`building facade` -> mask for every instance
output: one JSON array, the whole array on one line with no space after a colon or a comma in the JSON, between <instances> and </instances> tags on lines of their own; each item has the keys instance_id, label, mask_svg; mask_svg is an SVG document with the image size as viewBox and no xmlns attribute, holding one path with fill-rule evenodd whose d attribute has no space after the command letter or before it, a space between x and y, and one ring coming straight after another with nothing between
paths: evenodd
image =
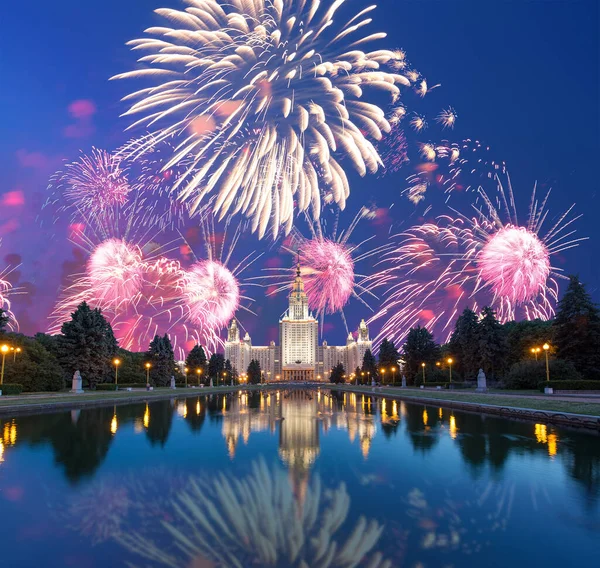
<instances>
[{"instance_id":1,"label":"building facade","mask_svg":"<svg viewBox=\"0 0 600 568\"><path fill-rule=\"evenodd\" d=\"M372 347L367 326L362 320L355 336L349 333L346 346L330 346L326 341L319 345L318 338L318 321L310 312L299 265L289 299L289 306L279 324L279 346L273 342L268 346L254 346L248 333L241 339L238 325L236 319L231 322L225 347L225 359L229 359L234 369L240 374L245 373L249 364L253 359L259 362L265 382L326 382L333 367L341 362L348 374L352 373L357 367L361 367L365 352Z\"/></svg>"}]
</instances>

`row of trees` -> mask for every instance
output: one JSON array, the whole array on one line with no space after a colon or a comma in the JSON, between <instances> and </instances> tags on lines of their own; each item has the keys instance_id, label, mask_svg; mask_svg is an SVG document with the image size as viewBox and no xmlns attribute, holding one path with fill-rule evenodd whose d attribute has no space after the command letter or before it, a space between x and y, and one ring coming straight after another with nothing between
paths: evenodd
<instances>
[{"instance_id":1,"label":"row of trees","mask_svg":"<svg viewBox=\"0 0 600 568\"><path fill-rule=\"evenodd\" d=\"M403 349L404 369L409 380L418 382L424 362L428 381L448 380L447 361L452 359L456 379L475 380L480 367L489 379L502 381L507 387L534 387L546 377L545 354L538 348L547 343L549 347L549 365L553 380L575 380L579 379L600 380L600 312L577 277L571 277L567 290L559 303L555 319L550 321L533 320L500 324L492 308L486 307L479 313L466 308L457 320L450 341L444 345L438 345L429 330L418 326L409 332Z\"/></svg>"}]
</instances>

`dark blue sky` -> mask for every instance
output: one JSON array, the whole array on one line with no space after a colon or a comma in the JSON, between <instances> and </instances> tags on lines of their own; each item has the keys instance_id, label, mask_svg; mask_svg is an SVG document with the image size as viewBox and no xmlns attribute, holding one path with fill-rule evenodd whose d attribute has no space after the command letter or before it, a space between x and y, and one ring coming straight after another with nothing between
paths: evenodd
<instances>
[{"instance_id":1,"label":"dark blue sky","mask_svg":"<svg viewBox=\"0 0 600 568\"><path fill-rule=\"evenodd\" d=\"M597 1L473 1L379 0L374 27L389 32L388 47L404 47L412 64L433 83L442 84L427 97L426 104L434 108L453 106L460 116L454 131L443 134L452 141L467 138L484 140L509 167L520 207L526 208L534 181L554 187L550 207L557 214L575 201L584 218L577 223L578 233L591 239L566 255L559 265L568 272L578 272L599 301L600 270L595 259L600 233L598 221L599 89L599 13ZM73 159L93 145L111 150L124 141L125 122L117 117L124 109L119 100L132 86L108 81L109 76L132 68L135 59L124 44L158 21L152 10L164 6L181 6L176 0L125 0L41 2L37 1L3 4L0 40L0 107L3 111L0 132L0 232L3 256L12 262L21 258L20 282L29 282L30 297L16 300L15 308L27 333L44 327L44 321L74 252L64 237L51 241L37 228L36 215L44 194L47 178L66 159ZM369 199L383 205L395 202L407 172L400 172L396 178L354 181L349 209L354 210ZM275 320L285 305L284 298L260 309ZM350 309L349 323L352 328L364 314L359 307ZM70 108L74 101L88 101L88 106ZM367 5L360 0L349 0L350 7ZM394 213L402 224L404 214L396 206ZM372 229L365 226L357 236L367 236Z\"/></svg>"}]
</instances>

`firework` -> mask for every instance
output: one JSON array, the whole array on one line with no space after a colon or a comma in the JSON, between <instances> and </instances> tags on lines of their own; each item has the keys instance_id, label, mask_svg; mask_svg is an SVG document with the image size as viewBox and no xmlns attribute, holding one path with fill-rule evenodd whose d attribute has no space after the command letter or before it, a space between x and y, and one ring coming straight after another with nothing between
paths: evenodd
<instances>
[{"instance_id":1,"label":"firework","mask_svg":"<svg viewBox=\"0 0 600 568\"><path fill-rule=\"evenodd\" d=\"M483 189L479 189L479 199L474 206L476 214L470 217L462 214L439 216L435 222L426 222L396 236L398 240L393 250L386 254L382 270L365 280L376 287L384 286L389 291L381 308L371 321L380 320L384 322L377 340L388 337L400 345L411 328L418 324L427 326L441 342L449 339L455 318L466 307L477 310L487 305L493 308L502 322L518 319L549 319L553 317L558 295L558 280L561 271L550 264L552 256L576 246L582 239L575 238L571 225L579 218L572 215L573 205L547 231L542 228L548 217L547 203L549 192L540 203L533 191L527 224L519 225L510 178L503 184L497 176L497 192L493 201Z\"/></svg>"},{"instance_id":2,"label":"firework","mask_svg":"<svg viewBox=\"0 0 600 568\"><path fill-rule=\"evenodd\" d=\"M94 147L89 155L82 155L79 160L66 165L64 170L56 173L51 179L49 188L52 193L44 207L51 205L57 205L60 211L68 209L79 211L85 214L98 214L127 203L131 189L127 174L127 170L119 156Z\"/></svg>"},{"instance_id":3,"label":"firework","mask_svg":"<svg viewBox=\"0 0 600 568\"><path fill-rule=\"evenodd\" d=\"M444 110L440 113L436 119L438 123L439 123L445 128L453 128L456 122L457 116L456 112L451 108Z\"/></svg>"},{"instance_id":4,"label":"firework","mask_svg":"<svg viewBox=\"0 0 600 568\"><path fill-rule=\"evenodd\" d=\"M12 272L18 268L18 266L10 266L0 271L0 308L4 311L4 315L8 318L7 327L12 331L18 331L19 327L18 321L11 309L11 303L10 298L16 294L22 293L22 290L13 286L9 279ZM1 238L0 240L0 246L2 243Z\"/></svg>"},{"instance_id":5,"label":"firework","mask_svg":"<svg viewBox=\"0 0 600 568\"><path fill-rule=\"evenodd\" d=\"M307 489L302 502L297 501L286 472L279 468L270 469L262 462L253 464L251 474L244 478L221 475L213 481L206 481L205 477L192 478L187 487L174 498L168 511L170 520L143 532L125 531L115 537L126 549L148 561L167 566L278 566L300 567L317 565L326 568L349 566L364 558L367 565L373 568L389 568L392 564L383 558L381 553L373 551L383 533L383 526L361 517L347 537L342 536L341 531L349 524L347 518L350 507L350 499L344 485L332 490L323 490L319 478L315 476ZM171 536L170 545L164 546L164 530Z\"/></svg>"},{"instance_id":6,"label":"firework","mask_svg":"<svg viewBox=\"0 0 600 568\"><path fill-rule=\"evenodd\" d=\"M414 130L418 132L423 130L427 128L428 124L425 117L421 115L419 115L415 113L412 118L410 122L410 124Z\"/></svg>"},{"instance_id":7,"label":"firework","mask_svg":"<svg viewBox=\"0 0 600 568\"><path fill-rule=\"evenodd\" d=\"M172 189L180 200L189 201L192 212L208 199L221 219L224 214L241 213L252 219L252 229L262 237L270 223L275 236L283 225L287 233L291 230L295 210L310 211L316 219L320 214L321 187L328 187L342 208L349 194L349 183L338 157L348 158L360 175L375 172L383 164L372 142L391 130L383 110L368 100L371 93L380 90L396 101L400 94L399 85L410 86L409 78L396 72L405 65L404 52L381 50L360 52L361 47L386 36L382 33L362 35L363 28L372 22L368 15L376 6L368 6L339 28L336 16L342 1L236 0L224 4L199 0L189 0L187 10L161 9L156 11L172 25L147 29L148 37L130 42L133 50L145 52L140 61L145 67L114 78L150 79L153 85L125 97L135 101L125 115L140 116L130 127L145 126L153 131L136 146L135 157L151 150L159 142L176 137L176 148L163 169L167 170L185 160L190 164Z\"/></svg>"},{"instance_id":8,"label":"firework","mask_svg":"<svg viewBox=\"0 0 600 568\"><path fill-rule=\"evenodd\" d=\"M329 210L330 215L323 215L318 224L308 220L310 237L305 237L297 227L293 230L289 244L284 247L287 252L300 257L301 270L310 309L316 312L322 321L325 314L340 313L345 323L344 310L351 298L355 298L368 307L365 296L375 297L368 286L360 285L357 280L365 277L355 272L355 265L366 259L386 250L387 246L372 248L366 247L373 237L364 240L357 245L349 243L353 233L361 219L370 217L372 212L369 208L363 207L345 230L339 231L339 209ZM296 267L286 269L275 269L278 273L268 277L275 280L278 285L275 292L289 290Z\"/></svg>"}]
</instances>

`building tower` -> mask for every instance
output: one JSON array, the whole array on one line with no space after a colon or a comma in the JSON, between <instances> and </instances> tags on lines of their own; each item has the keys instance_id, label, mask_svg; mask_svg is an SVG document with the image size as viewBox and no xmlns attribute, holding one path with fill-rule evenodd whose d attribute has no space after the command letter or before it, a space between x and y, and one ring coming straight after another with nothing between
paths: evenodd
<instances>
[{"instance_id":1,"label":"building tower","mask_svg":"<svg viewBox=\"0 0 600 568\"><path fill-rule=\"evenodd\" d=\"M318 323L309 311L308 298L304 288L304 284L301 274L300 263L298 262L295 280L289 298L289 308L280 323L280 338L281 352L282 380L286 381L311 381L315 379L317 363Z\"/></svg>"}]
</instances>

